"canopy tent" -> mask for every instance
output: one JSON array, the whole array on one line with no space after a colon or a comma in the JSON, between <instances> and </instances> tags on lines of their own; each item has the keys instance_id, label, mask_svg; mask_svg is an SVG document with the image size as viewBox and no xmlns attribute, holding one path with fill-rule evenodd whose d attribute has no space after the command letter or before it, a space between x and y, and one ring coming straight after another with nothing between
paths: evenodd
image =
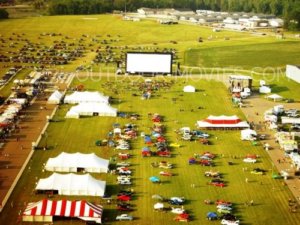
<instances>
[{"instance_id":1,"label":"canopy tent","mask_svg":"<svg viewBox=\"0 0 300 225\"><path fill-rule=\"evenodd\" d=\"M210 115L207 119L199 121L197 121L197 126L200 128L212 128L221 129L228 128L239 129L248 128L250 127L248 123L246 121L242 121L236 116L223 116L225 115L218 116L214 116Z\"/></svg>"},{"instance_id":2,"label":"canopy tent","mask_svg":"<svg viewBox=\"0 0 300 225\"><path fill-rule=\"evenodd\" d=\"M80 114L77 112L71 111L69 110L66 115L65 118L72 118L79 119L80 118Z\"/></svg>"},{"instance_id":3,"label":"canopy tent","mask_svg":"<svg viewBox=\"0 0 300 225\"><path fill-rule=\"evenodd\" d=\"M50 97L48 99L48 104L58 104L60 103L63 96L63 94L56 90L56 91L52 93Z\"/></svg>"},{"instance_id":4,"label":"canopy tent","mask_svg":"<svg viewBox=\"0 0 300 225\"><path fill-rule=\"evenodd\" d=\"M186 86L183 88L184 93L185 92L187 92L191 93L196 91L195 87L190 85Z\"/></svg>"},{"instance_id":5,"label":"canopy tent","mask_svg":"<svg viewBox=\"0 0 300 225\"><path fill-rule=\"evenodd\" d=\"M241 130L241 140L249 140L253 141L251 140L256 140L256 138L257 134L255 130L249 129L244 129L246 130Z\"/></svg>"},{"instance_id":6,"label":"canopy tent","mask_svg":"<svg viewBox=\"0 0 300 225\"><path fill-rule=\"evenodd\" d=\"M66 115L66 118L79 118L75 116L77 115L82 116L107 116L116 117L117 115L117 109L116 109L105 103L79 103L81 104L71 107L71 108Z\"/></svg>"},{"instance_id":7,"label":"canopy tent","mask_svg":"<svg viewBox=\"0 0 300 225\"><path fill-rule=\"evenodd\" d=\"M93 221L97 223L101 223L101 219L103 210L102 206L90 203L83 200L78 201L60 200L56 201L56 200L52 201L47 199L43 199L43 200L36 202L29 203L24 211L22 215L22 220L30 222L53 222L53 217L57 216L58 217L72 217L70 218L76 217L81 219L85 221Z\"/></svg>"},{"instance_id":8,"label":"canopy tent","mask_svg":"<svg viewBox=\"0 0 300 225\"><path fill-rule=\"evenodd\" d=\"M45 169L49 171L62 172L78 172L78 170L84 169L84 171L89 172L102 173L106 173L108 172L109 160L106 160L99 157L93 153L89 154L83 154L78 152L76 153L69 153L61 152L57 157L53 158L49 158L45 166Z\"/></svg>"},{"instance_id":9,"label":"canopy tent","mask_svg":"<svg viewBox=\"0 0 300 225\"><path fill-rule=\"evenodd\" d=\"M285 117L281 117L281 123L284 124L300 124L300 118Z\"/></svg>"},{"instance_id":10,"label":"canopy tent","mask_svg":"<svg viewBox=\"0 0 300 225\"><path fill-rule=\"evenodd\" d=\"M47 178L39 180L35 189L38 192L57 191L59 195L74 195L79 196L77 195L94 196L103 196L105 191L106 183L105 181L101 181L94 178L89 174L79 175L71 173L69 174L62 174L54 173Z\"/></svg>"},{"instance_id":11,"label":"canopy tent","mask_svg":"<svg viewBox=\"0 0 300 225\"><path fill-rule=\"evenodd\" d=\"M109 97L105 96L98 92L88 92L90 91L80 92L76 91L76 92L66 96L64 100L64 103L70 104L87 103L104 103L108 104L109 100Z\"/></svg>"},{"instance_id":12,"label":"canopy tent","mask_svg":"<svg viewBox=\"0 0 300 225\"><path fill-rule=\"evenodd\" d=\"M268 96L267 95L267 99L270 99L274 101L279 101L283 99L283 97L277 94L273 94Z\"/></svg>"},{"instance_id":13,"label":"canopy tent","mask_svg":"<svg viewBox=\"0 0 300 225\"><path fill-rule=\"evenodd\" d=\"M271 93L271 88L270 88L266 86L261 86L259 89L259 93L266 94Z\"/></svg>"}]
</instances>

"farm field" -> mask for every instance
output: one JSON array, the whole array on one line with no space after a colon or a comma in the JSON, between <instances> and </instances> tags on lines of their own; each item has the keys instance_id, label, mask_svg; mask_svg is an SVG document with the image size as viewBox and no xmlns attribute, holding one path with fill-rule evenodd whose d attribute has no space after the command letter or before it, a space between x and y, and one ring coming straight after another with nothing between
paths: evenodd
<instances>
[{"instance_id":1,"label":"farm field","mask_svg":"<svg viewBox=\"0 0 300 225\"><path fill-rule=\"evenodd\" d=\"M213 200L222 199L234 202L234 211L243 224L266 224L269 220L274 224L298 224L299 214L289 213L287 201L291 196L290 190L279 181L271 179L272 164L261 146L252 146L250 142L241 142L239 131L208 131L212 145L202 145L197 142L189 142L179 141L182 147L172 149L172 157L167 159L176 166L170 171L176 175L172 177L161 177L162 184L153 184L148 180L150 176L158 175L159 169L151 167L151 162L167 160L159 157L142 158L140 149L144 146L143 139L139 137L131 142L133 149L128 151L134 156L129 160L132 164L133 173L133 184L129 188L134 189L135 195L133 202L134 210L131 214L136 219L127 224L161 224L167 221L169 225L178 223L173 221L174 214L168 213L156 212L152 209L155 201L150 197L154 194L160 194L165 197L184 196L187 201L184 207L192 216L191 224L198 224L207 223L206 216L207 212L216 210L214 205L204 205L204 200L209 199ZM83 82L87 90L97 90L118 100L112 105L122 112L138 113L142 119L133 122L138 125L139 132L150 133L150 128L153 124L148 117L148 112L161 114L164 118L163 124L166 128L166 137L169 142L178 142L175 130L187 125L193 128L196 121L204 118L211 114L217 115L222 114L230 115L234 114L244 118L240 110L232 107L229 94L221 82L199 80L197 81L167 78L163 78L164 82L173 83L169 89L162 88L154 94L150 100L141 100L137 87L132 85L132 80L137 85L144 79L137 77L128 78L120 77L108 80L102 79L97 82L88 80ZM52 122L47 131L47 138L42 140L40 148L47 144L50 150L46 151L40 150L36 151L29 165L31 169L26 170L11 198L15 205L13 211L8 205L1 214L0 219L1 224L16 224L18 211L23 209L23 202L39 201L47 195L33 195L36 179L45 178L52 173L42 172L43 166L49 157L56 157L61 151L72 152L94 153L105 158L114 157L119 151L94 145L96 140L106 138L114 123L126 124L132 122L128 119L97 117L77 119L65 119L64 116L70 105L62 105L54 119L60 122ZM188 165L188 159L196 153L201 153L209 151L218 155L215 160L216 166L211 168L197 165ZM79 197L98 203L104 203L103 219L107 220L112 224L127 223L125 222L112 222L118 213L114 204L108 205L99 198L87 197ZM221 188L207 185L209 178L204 177L204 172L211 169L222 172L227 187ZM107 193L115 196L121 188L115 183L116 175L110 174L92 175L96 177L107 181ZM242 162L242 158L248 153L260 155L259 163L250 165ZM187 83L197 87L198 93L182 93L182 87ZM266 175L254 175L249 172L255 167L259 167L267 170ZM55 222L55 224L81 224L81 221L65 221ZM244 206L251 200L255 201L253 206ZM66 196L55 196L55 200L65 198ZM76 80L72 85L83 83ZM234 165L229 166L227 161L232 161ZM69 199L78 199L78 197L67 197ZM215 225L220 222L210 222ZM248 177L248 184L244 181ZM195 187L190 186L195 183ZM243 171L246 166L247 170ZM201 105L202 109L198 109Z\"/></svg>"},{"instance_id":2,"label":"farm field","mask_svg":"<svg viewBox=\"0 0 300 225\"><path fill-rule=\"evenodd\" d=\"M107 224L178 224L172 219L176 216L170 213L154 212L153 205L157 202L150 197L154 194L160 194L165 197L182 196L187 200L184 207L191 215L191 224L220 224L220 221L208 222L206 218L207 211L216 211L216 206L203 204L205 199L213 200L222 199L234 202L234 213L244 225L282 224L297 225L300 218L300 213L289 213L288 199L293 197L287 186L283 186L282 180L275 180L271 178L274 168L262 145L254 146L249 142L241 142L239 131L208 131L212 145L203 145L197 142L187 142L179 140L175 130L185 126L195 128L196 121L203 119L210 115L236 115L245 120L241 110L232 106L231 97L223 83L213 80L202 79L198 76L178 77L160 77L151 79L170 84L170 88L161 88L153 94L149 100L141 100L141 92L137 86L145 81L143 77L107 76L106 72L115 73L115 63L92 63L96 55L95 49L100 48L102 52L109 44L117 55L127 50L147 51L176 49L177 60L182 66L214 68L214 67L239 68L251 71L252 68L261 67L257 71L262 73L253 75L256 87L260 79L265 79L274 92L288 98L299 100L299 84L288 80L283 74L285 63L299 64L299 40L290 38L278 40L271 36L259 36L242 32L222 31L214 34L211 28L180 24L172 26L165 26L149 20L138 22L123 21L118 15L108 15L92 16L61 16L14 19L0 21L0 39L4 40L0 46L0 54L7 55L22 48L28 40L46 49L61 41L83 47L83 55L63 65L46 65L45 68L59 72L74 72L79 66L83 66L84 71L102 71L99 77L87 77L73 80L72 88L82 83L87 91L99 91L113 98L112 106L123 112L140 114L140 119L136 121L122 118L95 117L76 119L63 118L71 105L61 105L54 118L47 130L47 136L42 139L40 147L47 146L49 151L37 150L20 180L8 203L0 215L0 224L14 225L30 223L20 222L19 214L24 208L25 203L39 200L48 196L34 194L34 188L38 179L48 177L51 173L41 171L48 158L57 156L61 151L89 153L94 152L99 156L109 159L114 159L119 151L112 148L95 146L95 141L106 138L114 123L136 123L139 132L150 133L153 124L148 117L148 113L158 113L164 117L165 134L168 142L179 142L182 146L178 148L172 148L172 157L167 159L155 157L145 158L141 157L141 150L144 145L142 136L132 141L131 160L133 172L133 185L129 186L135 193L133 201L134 211L130 212L134 217L133 222L116 222L115 218L118 214L115 203L109 204L100 198L90 197L77 197L55 196L50 199L84 199L104 205L103 221ZM150 176L159 176L160 169L151 167L151 162L167 160L176 166L170 171L176 175L171 177L161 177L162 184L154 184L149 181ZM196 165L188 165L188 159L194 155L208 151L218 154L213 168ZM24 78L32 68L42 66L38 63L22 63L0 62L0 78L12 65L21 65L27 67L15 76L18 80ZM121 187L116 184L116 174L91 174L96 178L107 181L107 193L115 197ZM209 178L204 177L204 172L211 169L221 172L226 183L224 188L207 185ZM241 159L249 153L260 155L258 164L244 164ZM188 84L193 85L199 90L195 93L182 93L182 87ZM83 224L84 222L75 219L55 221L55 224ZM257 166L268 171L265 175L256 175L249 172ZM2 96L9 96L12 81L0 91ZM268 69L268 74L263 73L265 67L276 68L280 71ZM253 206L245 205L253 199ZM234 165L227 165L230 160ZM200 36L204 41L198 42ZM9 45L14 41L13 48Z\"/></svg>"}]
</instances>

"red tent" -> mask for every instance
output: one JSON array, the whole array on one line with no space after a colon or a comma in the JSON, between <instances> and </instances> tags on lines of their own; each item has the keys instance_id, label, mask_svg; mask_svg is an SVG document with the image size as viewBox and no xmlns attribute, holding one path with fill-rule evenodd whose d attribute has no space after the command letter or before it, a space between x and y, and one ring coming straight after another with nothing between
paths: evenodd
<instances>
[{"instance_id":1,"label":"red tent","mask_svg":"<svg viewBox=\"0 0 300 225\"><path fill-rule=\"evenodd\" d=\"M46 199L44 199L38 202L29 203L26 208L22 215L22 221L43 222L53 222L53 217L76 217L86 221L94 221L97 223L101 223L102 212L103 210L102 206L93 204L83 200L75 201L63 200L53 201Z\"/></svg>"}]
</instances>

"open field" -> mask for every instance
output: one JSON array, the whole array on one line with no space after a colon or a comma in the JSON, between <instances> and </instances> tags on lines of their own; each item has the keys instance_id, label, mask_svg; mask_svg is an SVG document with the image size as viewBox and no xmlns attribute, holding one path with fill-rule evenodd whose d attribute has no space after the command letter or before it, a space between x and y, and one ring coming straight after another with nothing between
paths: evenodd
<instances>
[{"instance_id":1,"label":"open field","mask_svg":"<svg viewBox=\"0 0 300 225\"><path fill-rule=\"evenodd\" d=\"M215 206L209 206L202 203L206 199L224 199L234 202L235 213L241 220L243 224L263 225L272 220L272 224L297 224L300 217L299 213L289 213L287 199L292 196L287 186L282 186L281 181L271 179L272 165L268 156L261 146L252 146L250 142L241 142L239 131L209 131L213 145L206 146L193 142L186 142L180 141L183 147L171 149L173 157L167 160L175 164L175 168L170 170L177 175L173 177L162 177L162 185L151 184L148 178L153 175L158 175L159 170L150 166L151 162L163 160L160 157L142 158L139 152L144 143L140 137L132 142L133 150L129 151L135 156L130 160L134 171L132 187L136 193L133 203L135 209L131 214L137 219L129 224L162 224L168 220L168 224L177 224L172 221L174 214L154 212L152 208L155 201L151 199L152 195L158 193L166 197L177 196L184 196L187 200L185 207L191 214L193 219L190 224L207 224L205 216L208 211L215 211ZM184 126L194 127L196 120L204 118L212 113L216 115L223 114L230 115L235 114L243 118L242 112L238 109L231 106L230 96L221 82L198 80L196 81L177 79L169 90L160 89L150 100L141 100L139 95L135 97L133 93L140 93L137 89L131 86L131 81L122 77L118 78L110 77L110 87L105 79L95 82L88 80L84 83L87 90L98 90L119 100L113 106L117 107L119 111L138 113L142 117L136 123L140 132L148 133L152 123L147 116L148 112L159 113L164 116L167 141L172 142L177 142L174 130ZM37 201L46 195L33 195L36 179L47 177L50 173L46 172L42 173L42 164L46 162L48 158L58 155L61 151L72 152L95 152L100 156L108 158L118 153L114 150L104 147L95 146L96 140L105 138L107 134L112 128L112 124L116 122L123 125L132 121L127 119L117 118L105 118L97 117L78 119L63 119L69 105L62 105L55 118L61 122L52 122L47 131L48 137L41 142L41 147L46 144L52 150L46 151L36 151L29 165L31 169L26 171L14 192L10 201L14 201L14 208L6 207L0 217L0 223L15 224L18 211L23 208L23 202ZM187 160L195 153L201 153L205 151L210 151L217 154L216 165L213 169L221 172L228 186L223 188L210 186L206 184L209 179L204 177L203 173L210 168L193 165L189 166ZM115 195L120 188L116 185L115 175L109 174L93 175L94 177L108 181L107 193ZM245 165L242 161L242 157L248 153L260 155L259 163L254 165ZM104 204L105 209L103 217L110 221L118 214L114 205L108 205ZM198 91L194 94L181 92L182 88L186 83L195 85ZM251 168L258 167L268 170L267 174L262 176L250 174ZM60 222L54 224L82 224L73 220ZM103 202L98 198L80 197L95 202ZM245 206L244 203L251 200L255 201L253 206ZM233 161L234 165L228 166L227 161ZM243 172L243 167L248 167L247 171ZM81 83L75 80L73 85ZM191 188L191 184L196 184L195 188ZM56 199L66 198L55 196ZM176 97L176 103L171 99ZM197 109L200 105L204 109ZM238 159L231 159L234 155ZM78 197L73 197L69 199L78 199ZM219 222L212 222L212 224L219 224ZM172 81L167 78L163 78L167 81ZM247 177L249 182L244 182ZM138 77L132 77L137 81ZM8 218L16 218L12 221ZM117 95L114 90L118 90ZM114 222L110 224L120 224Z\"/></svg>"},{"instance_id":2,"label":"open field","mask_svg":"<svg viewBox=\"0 0 300 225\"><path fill-rule=\"evenodd\" d=\"M173 214L154 212L153 207L155 201L151 199L151 194L160 194L166 197L183 196L188 200L184 207L192 214L192 224L207 224L206 215L207 211L216 211L215 206L202 203L206 199L224 199L234 202L234 211L244 225L282 224L297 225L300 218L299 212L290 214L287 200L292 196L288 188L282 185L282 181L270 179L273 168L269 157L261 146L253 146L248 142L240 141L240 131L209 131L213 145L206 146L193 142L179 141L183 147L172 149L172 158L167 160L175 164L174 177L162 177L162 185L151 184L148 178L153 175L158 175L160 170L151 167L149 163L163 159L155 157L142 159L140 152L144 142L140 137L132 142L133 150L129 150L134 156L130 161L133 165L133 188L136 193L133 203L135 209L132 213L136 220L130 222L112 222L118 213L114 204L108 205L99 198L87 197L79 197L93 202L104 204L104 213L103 218L108 220L108 224L173 224ZM74 71L79 65L90 66L94 71L110 69L114 72L115 64L107 63L92 64L96 48L107 46L91 40L95 38L100 41L109 40L109 45L116 47L116 53L121 53L117 48L140 47L137 51L170 48L175 48L178 53L178 61L187 66L220 67L236 67L247 69L258 67L274 67L282 68L287 63L299 64L299 41L294 39L278 40L269 36L256 36L241 32L223 31L219 33L213 33L211 28L186 25L165 26L152 21L131 22L122 20L119 16L113 15L90 16L79 16L38 17L0 21L1 37L7 42L0 45L0 54L6 54L10 51L17 51L25 44L24 40L17 41L16 34L46 48L58 41L85 45L84 55L66 65L46 66L50 69L61 71ZM138 113L141 117L136 123L140 132L149 133L152 123L147 116L148 112L159 113L165 118L166 135L168 142L178 142L174 130L184 126L194 127L195 122L210 115L237 115L244 119L245 117L240 109L232 108L231 97L223 83L211 80L203 80L198 77L186 79L178 77L174 78L159 78L169 82L174 82L170 89L159 89L150 100L140 100L141 93L136 87L131 86L132 82L142 82L143 78L137 77L128 78L120 76L111 78L92 78L74 80L72 86L84 83L86 90L97 90L118 100L111 104L120 111ZM34 189L37 179L48 177L52 173L42 172L43 165L49 157L56 157L61 151L87 153L94 152L101 157L108 158L114 157L117 152L106 147L95 147L95 140L106 138L107 134L112 128L112 123L119 123L123 125L132 121L121 118L107 118L97 117L77 119L64 119L65 115L70 106L62 105L54 117L60 122L52 122L47 131L47 137L42 139L40 147L47 145L50 151L36 151L4 210L0 215L0 224L15 225L19 220L18 214L24 207L24 203L41 200L47 195L34 195ZM210 151L218 155L214 169L222 173L227 184L223 189L205 184L210 180L202 175L208 168L194 165L188 166L188 158L203 151ZM261 78L265 79L275 93L299 100L299 84L287 80L281 72L265 75L253 75L255 86ZM115 196L120 188L115 181L115 175L110 174L92 175L107 182L107 193ZM241 158L248 153L260 155L259 164L244 165ZM195 85L198 91L194 94L183 93L181 88L187 84ZM260 167L268 170L267 174L262 176L250 174L251 168ZM8 66L15 63L0 63L0 76L4 74ZM82 224L83 222L75 220L65 220L54 224ZM4 96L8 96L11 83L0 92ZM17 75L18 79L27 75L28 69ZM11 35L16 43L13 48L9 47ZM60 36L40 35L44 33L60 33ZM255 201L253 207L244 205L251 200ZM29 63L22 66L39 66L41 65ZM228 166L227 161L233 161L234 165ZM198 42L199 37L203 37L203 43ZM66 197L70 199L78 199L78 197ZM218 220L210 224L220 224ZM55 199L67 198L56 196ZM176 41L177 45L169 42ZM247 171L242 171L247 166ZM244 182L247 177L249 182ZM195 188L190 187L195 184Z\"/></svg>"},{"instance_id":3,"label":"open field","mask_svg":"<svg viewBox=\"0 0 300 225\"><path fill-rule=\"evenodd\" d=\"M92 64L91 62L95 56L95 50L100 47L104 48L108 45L115 48L116 55L120 54L120 48L124 49L134 47L139 47L138 51L153 51L157 49L162 50L166 48L172 48L177 50L177 59L182 65L206 67L228 67L250 69L257 67L282 67L287 63L298 64L300 40L289 38L283 40L279 40L274 37L269 35L263 36L245 32L223 31L215 33L210 27L201 27L194 25L187 25L181 24L169 26L170 25L160 25L156 21L146 20L139 22L123 21L119 15L92 15L87 16L73 16L31 17L20 19L0 20L1 37L4 41L0 47L0 53L15 52L26 44L25 39L35 44L39 44L41 48L53 46L55 42L62 41L69 43L81 44L85 47L84 56L66 65L58 66L48 65L52 69L72 71L80 65L91 66L94 71L104 70L108 67L115 71L115 64ZM35 66L39 66L39 63L30 63L21 65ZM0 63L1 66L8 65L11 63ZM45 33L57 35L52 35L40 36ZM100 44L104 40L109 42L106 44ZM201 36L203 42L197 42ZM13 47L9 46L13 42Z\"/></svg>"}]
</instances>

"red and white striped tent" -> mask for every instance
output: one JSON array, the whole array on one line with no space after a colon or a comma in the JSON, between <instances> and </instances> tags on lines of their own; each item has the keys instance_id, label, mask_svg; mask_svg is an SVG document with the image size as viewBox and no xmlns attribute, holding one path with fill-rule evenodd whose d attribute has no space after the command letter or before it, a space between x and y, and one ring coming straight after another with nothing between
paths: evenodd
<instances>
[{"instance_id":1,"label":"red and white striped tent","mask_svg":"<svg viewBox=\"0 0 300 225\"><path fill-rule=\"evenodd\" d=\"M223 115L219 116L214 116L210 115L210 116L203 120L199 121L197 121L197 127L200 128L214 128L218 129L227 128L231 128L242 129L249 128L250 126L246 121L242 121L236 116L227 116Z\"/></svg>"},{"instance_id":2,"label":"red and white striped tent","mask_svg":"<svg viewBox=\"0 0 300 225\"><path fill-rule=\"evenodd\" d=\"M86 221L93 221L97 223L101 223L101 219L103 210L102 206L90 203L83 200L78 201L74 200L75 201L63 200L53 201L46 199L44 199L38 202L29 203L26 208L22 215L22 221L41 222L53 222L53 217L76 217Z\"/></svg>"}]
</instances>

